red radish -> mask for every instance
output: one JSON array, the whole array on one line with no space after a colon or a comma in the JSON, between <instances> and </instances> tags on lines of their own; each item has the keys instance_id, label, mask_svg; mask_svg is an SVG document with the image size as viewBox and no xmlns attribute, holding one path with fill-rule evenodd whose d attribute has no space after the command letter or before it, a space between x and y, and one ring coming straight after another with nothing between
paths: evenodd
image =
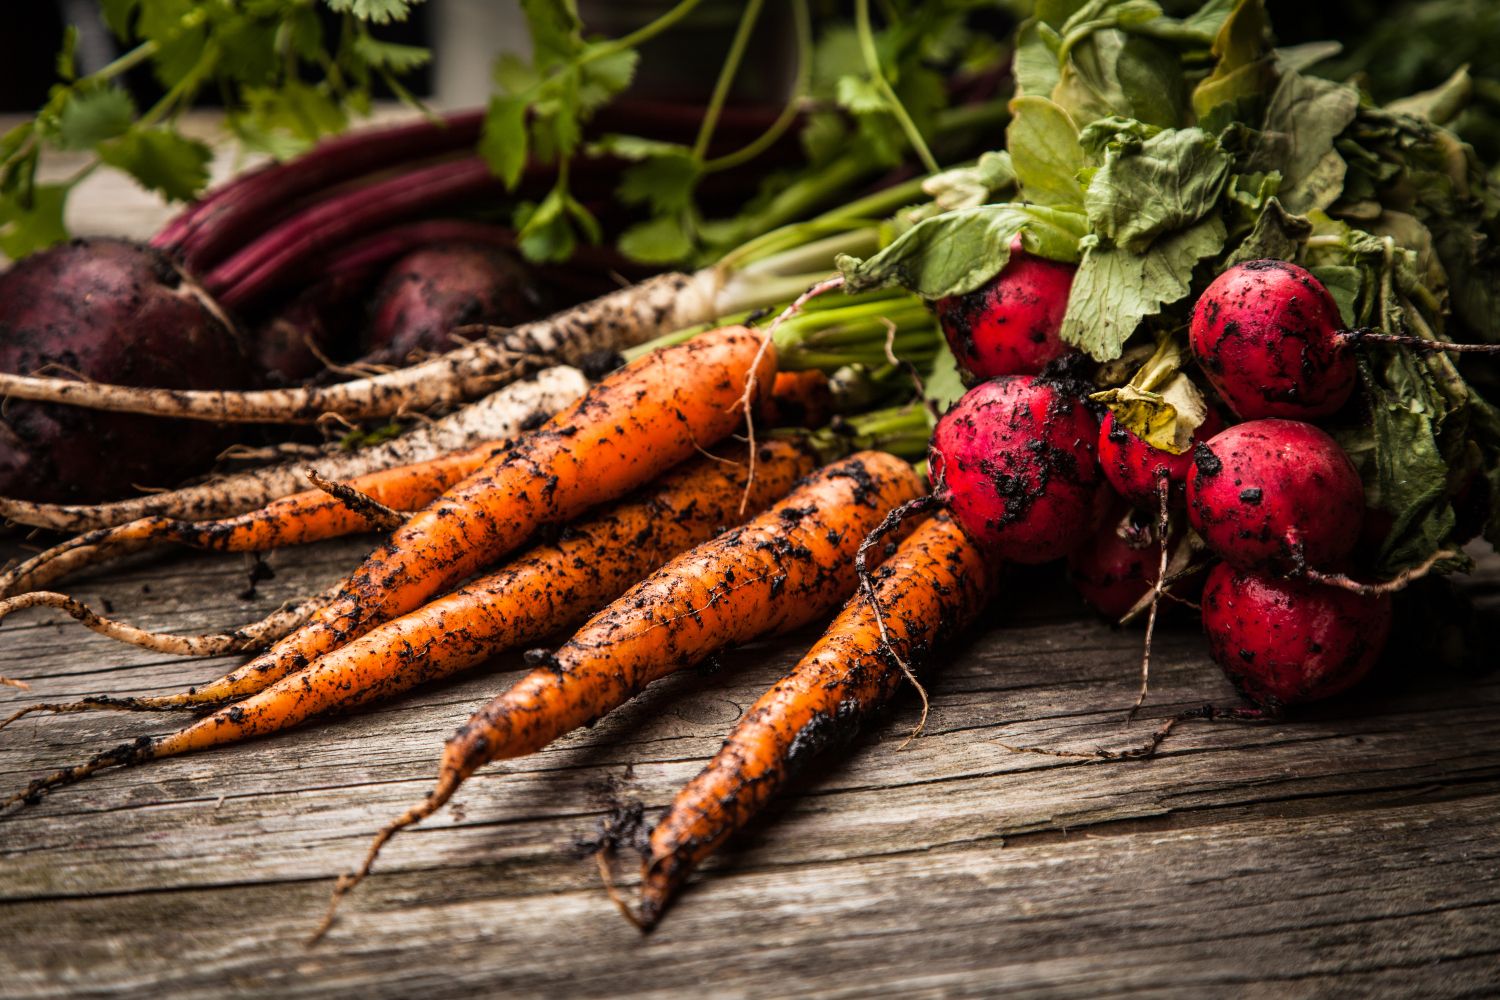
<instances>
[{"instance_id":1,"label":"red radish","mask_svg":"<svg viewBox=\"0 0 1500 1000\"><path fill-rule=\"evenodd\" d=\"M491 246L467 242L441 244L418 249L395 261L382 280L375 296L375 309L366 340L367 363L400 363L414 350L440 352L456 346L450 332L456 326L479 323L510 326L536 318L541 312L541 297L527 268L510 252Z\"/></svg>"},{"instance_id":2,"label":"red radish","mask_svg":"<svg viewBox=\"0 0 1500 1000\"><path fill-rule=\"evenodd\" d=\"M26 258L0 276L0 372L51 374L170 389L221 389L246 385L248 368L235 337L160 251L116 239L74 240ZM23 499L86 502L127 494L133 485L164 485L202 467L226 442L223 430L210 424L178 422L13 400L7 402L0 423L0 495Z\"/></svg>"},{"instance_id":3,"label":"red radish","mask_svg":"<svg viewBox=\"0 0 1500 1000\"><path fill-rule=\"evenodd\" d=\"M1332 437L1308 423L1270 418L1234 425L1194 450L1194 468L1187 485L1188 516L1193 527L1216 554L1239 569L1284 570L1333 567L1354 549L1361 532L1365 504L1361 480L1351 461Z\"/></svg>"},{"instance_id":4,"label":"red radish","mask_svg":"<svg viewBox=\"0 0 1500 1000\"><path fill-rule=\"evenodd\" d=\"M1192 447L1178 455L1154 447L1118 422L1112 412L1107 412L1101 425L1098 443L1099 461L1106 479L1119 495L1137 507L1154 511L1158 506L1158 490L1164 479L1169 485L1171 500L1182 500L1193 457ZM1192 433L1192 446L1216 436L1223 429L1223 420L1209 407L1205 421Z\"/></svg>"},{"instance_id":5,"label":"red radish","mask_svg":"<svg viewBox=\"0 0 1500 1000\"><path fill-rule=\"evenodd\" d=\"M966 532L990 554L1008 561L1035 565L1064 556L1088 536L1100 477L1094 449L1098 426L1079 396L1057 382L1034 377L1012 376L993 379L975 386L939 420L932 437L928 461L937 492Z\"/></svg>"},{"instance_id":6,"label":"red radish","mask_svg":"<svg viewBox=\"0 0 1500 1000\"><path fill-rule=\"evenodd\" d=\"M1198 363L1233 412L1243 419L1286 417L1305 419L1329 415L1344 406L1356 385L1357 369L1348 338L1340 336L1342 324L1337 305L1324 286L1309 272L1295 264L1277 260L1256 260L1233 266L1215 279L1197 301L1190 328L1191 348Z\"/></svg>"},{"instance_id":7,"label":"red radish","mask_svg":"<svg viewBox=\"0 0 1500 1000\"><path fill-rule=\"evenodd\" d=\"M1106 618L1117 620L1132 608L1155 584L1159 563L1158 548L1150 525L1124 524L1122 516L1126 511L1117 508L1112 516L1106 518L1082 546L1069 555L1068 562L1069 579L1082 597Z\"/></svg>"},{"instance_id":8,"label":"red radish","mask_svg":"<svg viewBox=\"0 0 1500 1000\"><path fill-rule=\"evenodd\" d=\"M1076 267L1023 252L1019 236L1012 244L1010 260L997 276L976 291L937 300L935 307L942 329L959 365L977 379L1038 373L1050 362L1072 350L1059 337Z\"/></svg>"},{"instance_id":9,"label":"red radish","mask_svg":"<svg viewBox=\"0 0 1500 1000\"><path fill-rule=\"evenodd\" d=\"M1389 595L1369 596L1308 581L1264 578L1221 563L1210 571L1203 594L1202 615L1214 659L1245 697L1268 709L1316 700L1341 693L1365 677L1381 654L1390 630L1392 613Z\"/></svg>"}]
</instances>

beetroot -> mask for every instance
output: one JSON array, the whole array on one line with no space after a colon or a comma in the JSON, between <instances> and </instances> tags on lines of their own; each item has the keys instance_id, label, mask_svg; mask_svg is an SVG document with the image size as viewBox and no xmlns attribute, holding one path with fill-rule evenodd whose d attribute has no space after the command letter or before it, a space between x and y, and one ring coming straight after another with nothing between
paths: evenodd
<instances>
[{"instance_id":1,"label":"beetroot","mask_svg":"<svg viewBox=\"0 0 1500 1000\"><path fill-rule=\"evenodd\" d=\"M1313 418L1333 414L1347 402L1356 384L1357 367L1347 336L1341 335L1342 322L1337 305L1324 286L1308 271L1292 263L1276 260L1256 260L1236 265L1217 277L1197 301L1190 328L1191 347L1196 360L1231 410L1244 420L1270 417Z\"/></svg>"},{"instance_id":2,"label":"beetroot","mask_svg":"<svg viewBox=\"0 0 1500 1000\"><path fill-rule=\"evenodd\" d=\"M1093 518L1100 477L1094 449L1098 425L1075 392L1052 380L1014 376L993 379L975 386L939 420L932 437L928 462L938 494L970 537L996 557L1023 564L1037 564L1064 556L1086 538Z\"/></svg>"},{"instance_id":3,"label":"beetroot","mask_svg":"<svg viewBox=\"0 0 1500 1000\"><path fill-rule=\"evenodd\" d=\"M119 240L77 240L26 258L0 277L0 370L25 374L46 370L126 385L189 389L234 388L247 383L248 368L235 337L186 286L163 253ZM43 501L91 502L127 494L133 485L165 485L201 468L225 443L224 431L217 425L102 412L80 408L11 401L5 406L0 427L0 495Z\"/></svg>"},{"instance_id":4,"label":"beetroot","mask_svg":"<svg viewBox=\"0 0 1500 1000\"><path fill-rule=\"evenodd\" d=\"M1012 245L1010 260L997 276L974 292L938 300L935 307L942 329L959 365L976 379L1039 373L1047 364L1071 350L1059 336L1076 267L1024 253L1018 238Z\"/></svg>"},{"instance_id":5,"label":"beetroot","mask_svg":"<svg viewBox=\"0 0 1500 1000\"><path fill-rule=\"evenodd\" d=\"M501 248L473 243L454 243L426 247L407 254L392 265L377 290L374 313L366 339L367 362L398 363L415 350L442 352L455 346L449 331L460 325L480 323L512 325L536 318L541 312L541 300L534 281L520 261Z\"/></svg>"},{"instance_id":6,"label":"beetroot","mask_svg":"<svg viewBox=\"0 0 1500 1000\"><path fill-rule=\"evenodd\" d=\"M1105 477L1118 494L1135 506L1154 511L1158 508L1158 488L1163 479L1169 484L1169 500L1180 503L1184 495L1186 482L1193 460L1193 448L1176 455L1154 447L1115 420L1113 412L1107 412L1101 424L1098 446L1099 461ZM1210 407L1204 422L1193 432L1192 442L1194 446L1216 435L1223 427L1223 421Z\"/></svg>"},{"instance_id":7,"label":"beetroot","mask_svg":"<svg viewBox=\"0 0 1500 1000\"><path fill-rule=\"evenodd\" d=\"M1194 450L1194 468L1188 480L1187 497L1190 523L1210 548L1225 561L1243 569L1284 570L1333 567L1352 551L1359 538L1365 506L1361 479L1347 456L1330 435L1309 424L1290 420L1271 419L1246 422L1229 428Z\"/></svg>"},{"instance_id":8,"label":"beetroot","mask_svg":"<svg viewBox=\"0 0 1500 1000\"><path fill-rule=\"evenodd\" d=\"M1344 691L1365 677L1381 654L1390 630L1392 613L1389 595L1374 597L1308 581L1264 578L1221 563L1210 570L1202 600L1202 614L1213 657L1244 696L1264 707L1273 708L1325 698Z\"/></svg>"}]
</instances>

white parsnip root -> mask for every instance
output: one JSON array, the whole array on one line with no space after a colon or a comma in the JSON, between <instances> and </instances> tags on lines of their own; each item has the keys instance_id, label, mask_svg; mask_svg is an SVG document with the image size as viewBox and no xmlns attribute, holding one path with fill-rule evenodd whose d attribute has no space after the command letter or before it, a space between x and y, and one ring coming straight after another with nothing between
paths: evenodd
<instances>
[{"instance_id":1,"label":"white parsnip root","mask_svg":"<svg viewBox=\"0 0 1500 1000\"><path fill-rule=\"evenodd\" d=\"M328 413L358 421L468 402L550 362L576 363L601 351L616 351L652 338L660 331L704 323L717 314L717 273L711 270L694 275L668 272L535 322L498 332L493 338L471 343L424 362L379 375L330 385L247 391L142 388L76 380L0 373L0 396L110 411L232 423L313 423Z\"/></svg>"},{"instance_id":2,"label":"white parsnip root","mask_svg":"<svg viewBox=\"0 0 1500 1000\"><path fill-rule=\"evenodd\" d=\"M489 441L515 437L536 418L549 416L582 396L589 382L578 369L558 365L499 390L442 418L415 427L393 440L352 451L332 450L311 460L324 477L342 481L388 468L422 462ZM183 520L201 520L243 513L307 488L304 471L310 459L253 469L182 489L98 505L43 504L0 497L0 517L24 525L60 531L81 532L116 526L145 517L160 516ZM33 581L28 590L47 582Z\"/></svg>"}]
</instances>

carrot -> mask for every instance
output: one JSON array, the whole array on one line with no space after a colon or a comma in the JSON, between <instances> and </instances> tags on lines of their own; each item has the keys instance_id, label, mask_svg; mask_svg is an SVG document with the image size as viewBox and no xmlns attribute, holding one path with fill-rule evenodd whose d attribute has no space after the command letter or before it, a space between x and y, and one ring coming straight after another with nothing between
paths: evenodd
<instances>
[{"instance_id":1,"label":"carrot","mask_svg":"<svg viewBox=\"0 0 1500 1000\"><path fill-rule=\"evenodd\" d=\"M795 426L813 428L820 427L827 423L834 411L834 400L828 376L818 368L796 371L781 371L777 373L770 394L757 415L757 422L769 426Z\"/></svg>"},{"instance_id":2,"label":"carrot","mask_svg":"<svg viewBox=\"0 0 1500 1000\"><path fill-rule=\"evenodd\" d=\"M356 874L341 880L318 937L330 924L337 901L368 873L381 847L395 832L432 814L445 803L464 780L486 762L529 754L626 702L654 680L693 665L725 647L795 628L824 615L856 588L853 557L866 533L892 508L918 495L919 480L908 463L883 452L862 452L819 470L764 514L676 558L593 617L555 653L532 651L538 668L480 710L445 745L438 783L428 798L380 831Z\"/></svg>"},{"instance_id":3,"label":"carrot","mask_svg":"<svg viewBox=\"0 0 1500 1000\"><path fill-rule=\"evenodd\" d=\"M344 482L385 469L424 462L489 442L507 440L578 399L588 389L588 379L578 369L559 366L542 370L532 378L515 382L451 413L409 429L395 439L350 451L334 446L311 462L325 475ZM184 520L204 520L247 512L306 488L302 470L310 463L305 460L251 469L181 489L95 505L47 504L0 497L0 518L27 525L62 531L87 531L117 526L146 516L158 516Z\"/></svg>"},{"instance_id":4,"label":"carrot","mask_svg":"<svg viewBox=\"0 0 1500 1000\"><path fill-rule=\"evenodd\" d=\"M253 660L219 680L183 694L113 703L117 708L158 709L215 705L253 694L382 623L406 613L517 547L542 526L569 521L589 508L627 493L729 434L740 421L737 406L753 364L760 364L762 384L770 384L775 355L767 353L757 362L761 336L745 327L727 327L651 354L606 377L575 404L517 442L407 521L346 580L341 591L302 627Z\"/></svg>"},{"instance_id":5,"label":"carrot","mask_svg":"<svg viewBox=\"0 0 1500 1000\"><path fill-rule=\"evenodd\" d=\"M319 488L280 498L256 510L223 519L193 522L153 516L115 527L85 533L29 559L0 576L0 596L9 596L51 585L74 571L169 542L212 551L237 552L263 551L371 530L370 520L350 503ZM370 473L343 484L388 507L404 511L419 510L505 449L506 443L496 441L419 463Z\"/></svg>"},{"instance_id":6,"label":"carrot","mask_svg":"<svg viewBox=\"0 0 1500 1000\"><path fill-rule=\"evenodd\" d=\"M747 711L711 762L681 791L651 835L644 865L640 921L647 928L657 923L673 893L693 868L754 816L816 753L853 735L864 720L893 696L905 675L892 658L919 659L934 646L972 622L988 600L993 575L981 554L944 512L924 522L874 574L877 598L886 622L890 648L883 643L870 601L861 592L849 601L821 639L794 668Z\"/></svg>"},{"instance_id":7,"label":"carrot","mask_svg":"<svg viewBox=\"0 0 1500 1000\"><path fill-rule=\"evenodd\" d=\"M678 553L713 536L722 525L736 522L747 477L746 468L714 454L684 464L646 491L568 529L556 544L539 546L501 570L388 623L317 660L305 670L171 734L128 743L36 781L10 800L33 799L46 789L76 781L103 768L192 753L287 729L314 715L334 710L349 710L481 663L501 651L571 626ZM775 441L762 446L757 477L751 488L752 502L758 510L783 494L816 463L811 449L801 442ZM88 710L90 703L46 706L56 711Z\"/></svg>"}]
</instances>

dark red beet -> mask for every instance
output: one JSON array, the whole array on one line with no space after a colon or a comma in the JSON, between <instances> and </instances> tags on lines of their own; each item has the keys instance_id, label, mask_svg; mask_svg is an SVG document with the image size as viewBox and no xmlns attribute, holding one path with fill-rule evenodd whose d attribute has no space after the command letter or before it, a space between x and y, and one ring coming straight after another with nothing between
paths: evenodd
<instances>
[{"instance_id":1,"label":"dark red beet","mask_svg":"<svg viewBox=\"0 0 1500 1000\"><path fill-rule=\"evenodd\" d=\"M1370 597L1339 588L1300 580L1263 578L1220 563L1209 572L1202 600L1202 617L1213 657L1245 697L1268 709L1316 700L1341 693L1365 677L1381 654L1391 628L1391 603L1389 596Z\"/></svg>"},{"instance_id":2,"label":"dark red beet","mask_svg":"<svg viewBox=\"0 0 1500 1000\"><path fill-rule=\"evenodd\" d=\"M275 386L298 384L325 369L324 357L349 357L363 311L361 299L371 283L370 275L348 272L326 277L303 291L256 328L250 350L253 363L263 384Z\"/></svg>"},{"instance_id":3,"label":"dark red beet","mask_svg":"<svg viewBox=\"0 0 1500 1000\"><path fill-rule=\"evenodd\" d=\"M1118 494L1137 507L1153 511L1158 507L1157 489L1159 483L1164 476L1171 486L1169 498L1173 503L1181 502L1193 458L1193 447L1178 455L1155 448L1116 421L1112 412L1107 412L1101 425L1098 446L1099 461L1106 479ZM1224 422L1211 407L1205 420L1192 434L1193 446L1219 434Z\"/></svg>"},{"instance_id":4,"label":"dark red beet","mask_svg":"<svg viewBox=\"0 0 1500 1000\"><path fill-rule=\"evenodd\" d=\"M161 252L119 240L78 240L28 257L0 276L0 369L16 373L76 374L122 385L192 389L235 388L247 384L248 366L234 337L183 284ZM91 411L81 408L13 401L6 404L0 429L0 494L39 501L94 502L133 493L132 485L165 486L202 469L226 442L224 430L212 424Z\"/></svg>"},{"instance_id":5,"label":"dark red beet","mask_svg":"<svg viewBox=\"0 0 1500 1000\"><path fill-rule=\"evenodd\" d=\"M478 323L510 325L536 318L541 313L541 300L533 277L514 255L497 247L468 243L437 245L414 251L395 262L382 280L375 299L375 308L366 339L367 363L399 363L414 350L443 352L455 345L450 333L455 326Z\"/></svg>"},{"instance_id":6,"label":"dark red beet","mask_svg":"<svg viewBox=\"0 0 1500 1000\"><path fill-rule=\"evenodd\" d=\"M1024 253L1017 238L1005 268L987 284L970 293L937 300L935 307L942 329L959 365L976 379L1039 373L1047 364L1071 350L1059 336L1076 267Z\"/></svg>"},{"instance_id":7,"label":"dark red beet","mask_svg":"<svg viewBox=\"0 0 1500 1000\"><path fill-rule=\"evenodd\" d=\"M1048 380L1016 376L993 379L975 386L936 424L929 454L930 473L955 518L975 541L996 557L1016 563L1036 564L1062 557L1086 538L1095 513L1095 496L1101 482L1094 449L1098 425L1079 398Z\"/></svg>"},{"instance_id":8,"label":"dark red beet","mask_svg":"<svg viewBox=\"0 0 1500 1000\"><path fill-rule=\"evenodd\" d=\"M1356 470L1337 442L1315 426L1297 421L1271 419L1235 424L1196 449L1187 491L1189 520L1216 555L1243 569L1290 571L1304 565L1317 569L1333 568L1353 550L1360 536L1365 506L1362 485Z\"/></svg>"},{"instance_id":9,"label":"dark red beet","mask_svg":"<svg viewBox=\"0 0 1500 1000\"><path fill-rule=\"evenodd\" d=\"M1357 371L1354 355L1341 331L1342 321L1336 304L1324 286L1311 273L1293 263L1263 259L1235 265L1216 278L1197 301L1190 329L1191 347L1197 362L1233 412L1243 419L1278 417L1308 419L1332 414L1344 405L1355 387Z\"/></svg>"}]
</instances>

